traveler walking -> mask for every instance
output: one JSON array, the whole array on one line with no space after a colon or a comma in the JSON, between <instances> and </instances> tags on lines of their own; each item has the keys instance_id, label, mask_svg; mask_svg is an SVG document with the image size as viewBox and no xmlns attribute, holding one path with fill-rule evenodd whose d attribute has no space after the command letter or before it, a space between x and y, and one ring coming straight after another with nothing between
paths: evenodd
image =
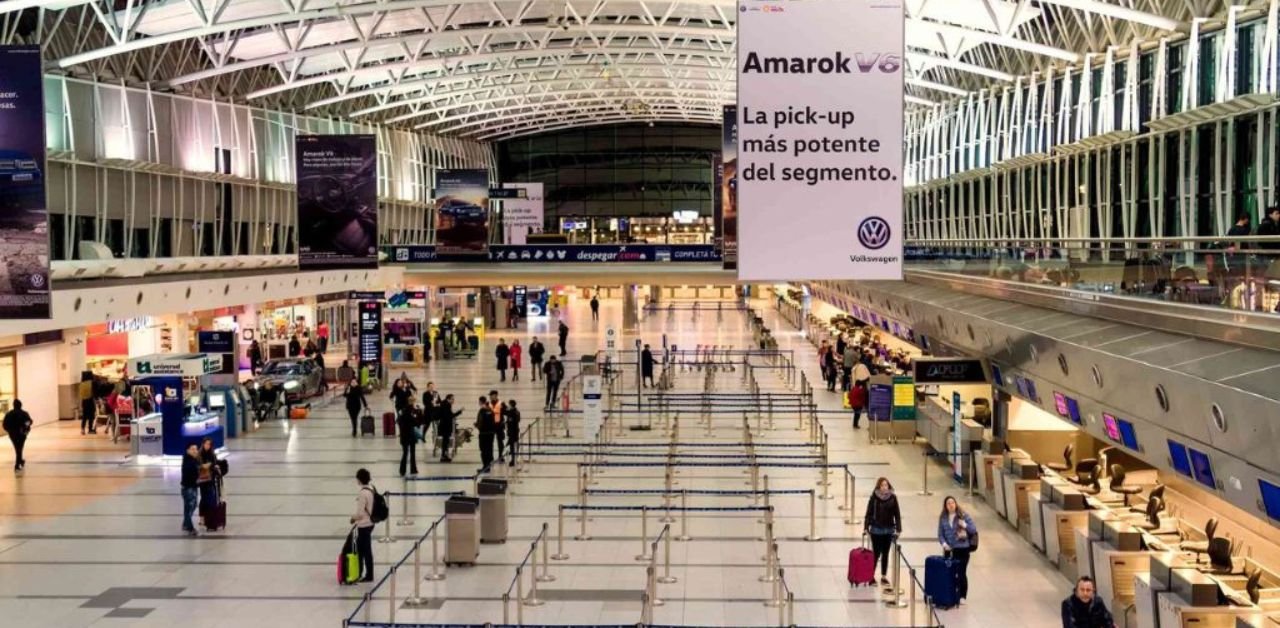
<instances>
[{"instance_id":1,"label":"traveler walking","mask_svg":"<svg viewBox=\"0 0 1280 628\"><path fill-rule=\"evenodd\" d=\"M600 304L598 299L598 295L593 295L591 300L590 305L592 316L593 321L599 321L599 308Z\"/></svg>"},{"instance_id":2,"label":"traveler walking","mask_svg":"<svg viewBox=\"0 0 1280 628\"><path fill-rule=\"evenodd\" d=\"M828 391L834 392L837 379L837 361L835 355L834 349L827 345L827 351L823 354L823 361L822 370Z\"/></svg>"},{"instance_id":3,"label":"traveler walking","mask_svg":"<svg viewBox=\"0 0 1280 628\"><path fill-rule=\"evenodd\" d=\"M197 510L198 480L200 463L197 443L190 442L182 459L181 478L180 482L183 504L183 521L182 528L190 536L199 536L193 521L193 516Z\"/></svg>"},{"instance_id":4,"label":"traveler walking","mask_svg":"<svg viewBox=\"0 0 1280 628\"><path fill-rule=\"evenodd\" d=\"M372 545L372 534L375 524L373 515L376 498L376 488L371 485L371 475L367 469L362 468L357 471L356 476L359 487L356 499L357 507L355 514L350 518L350 522L356 527L357 533L356 548L361 568L361 576L358 581L363 582L373 582L374 568Z\"/></svg>"},{"instance_id":5,"label":"traveler walking","mask_svg":"<svg viewBox=\"0 0 1280 628\"><path fill-rule=\"evenodd\" d=\"M543 372L546 385L546 391L545 408L548 412L554 410L560 385L564 375L564 370L563 363L557 360L555 356L551 356L544 368Z\"/></svg>"},{"instance_id":6,"label":"traveler walking","mask_svg":"<svg viewBox=\"0 0 1280 628\"><path fill-rule=\"evenodd\" d=\"M500 381L506 381L506 372L509 365L510 349L503 338L501 339L495 350L496 363L496 367L500 375Z\"/></svg>"},{"instance_id":7,"label":"traveler walking","mask_svg":"<svg viewBox=\"0 0 1280 628\"><path fill-rule=\"evenodd\" d=\"M516 400L512 399L507 401L504 420L507 439L507 443L509 448L509 460L508 465L512 467L516 466L518 447L518 443L520 436L520 429L521 415L518 409Z\"/></svg>"},{"instance_id":8,"label":"traveler walking","mask_svg":"<svg viewBox=\"0 0 1280 628\"><path fill-rule=\"evenodd\" d=\"M345 407L349 416L351 424L351 437L357 437L359 417L362 409L367 411L369 407L362 387L358 386L354 382L348 381L344 390L343 395L345 402Z\"/></svg>"},{"instance_id":9,"label":"traveler walking","mask_svg":"<svg viewBox=\"0 0 1280 628\"><path fill-rule=\"evenodd\" d=\"M852 379L854 384L861 384L864 388L868 385L871 375L870 368L864 363L860 361L860 362L854 365L852 372Z\"/></svg>"},{"instance_id":10,"label":"traveler walking","mask_svg":"<svg viewBox=\"0 0 1280 628\"><path fill-rule=\"evenodd\" d=\"M868 401L868 391L864 382L855 382L849 390L848 395L848 399L849 405L853 413L853 429L860 429L860 420Z\"/></svg>"},{"instance_id":11,"label":"traveler walking","mask_svg":"<svg viewBox=\"0 0 1280 628\"><path fill-rule=\"evenodd\" d=\"M96 404L94 398L94 377L91 371L83 371L77 391L81 410L81 434L96 434Z\"/></svg>"},{"instance_id":12,"label":"traveler walking","mask_svg":"<svg viewBox=\"0 0 1280 628\"><path fill-rule=\"evenodd\" d=\"M569 328L562 319L558 326L558 336L560 353L560 357L566 356L566 345L569 332Z\"/></svg>"},{"instance_id":13,"label":"traveler walking","mask_svg":"<svg viewBox=\"0 0 1280 628\"><path fill-rule=\"evenodd\" d=\"M416 422L411 405L407 405L401 409L397 411L397 426L399 442L402 449L402 453L399 465L399 476L406 477L406 462L410 474L417 475L418 471L416 463L416 437L415 430Z\"/></svg>"},{"instance_id":14,"label":"traveler walking","mask_svg":"<svg viewBox=\"0 0 1280 628\"><path fill-rule=\"evenodd\" d=\"M537 381L540 377L543 365L543 361L545 353L545 347L535 336L528 348L531 365L532 381Z\"/></svg>"},{"instance_id":15,"label":"traveler walking","mask_svg":"<svg viewBox=\"0 0 1280 628\"><path fill-rule=\"evenodd\" d=\"M263 363L263 357L261 347L258 341L255 339L251 341L247 353L250 363L251 376L256 377Z\"/></svg>"},{"instance_id":16,"label":"traveler walking","mask_svg":"<svg viewBox=\"0 0 1280 628\"><path fill-rule=\"evenodd\" d=\"M640 361L642 384L646 387L653 386L654 368L654 360L650 345L645 344L641 352Z\"/></svg>"},{"instance_id":17,"label":"traveler walking","mask_svg":"<svg viewBox=\"0 0 1280 628\"><path fill-rule=\"evenodd\" d=\"M891 484L886 478L882 477L877 480L876 487L869 499L864 517L864 532L871 536L874 560L880 564L881 584L888 586L887 571L890 552L894 539L901 534L902 526L899 504Z\"/></svg>"},{"instance_id":18,"label":"traveler walking","mask_svg":"<svg viewBox=\"0 0 1280 628\"><path fill-rule=\"evenodd\" d=\"M398 415L407 407L413 404L413 392L406 379L401 378L396 380L392 387L389 397L393 402L395 411Z\"/></svg>"},{"instance_id":19,"label":"traveler walking","mask_svg":"<svg viewBox=\"0 0 1280 628\"><path fill-rule=\"evenodd\" d=\"M957 500L948 495L944 500L943 508L939 516L938 529L938 538L946 557L955 561L955 571L957 579L957 592L960 604L964 605L968 590L967 568L970 555L976 544L978 533L976 525L971 517L959 507Z\"/></svg>"},{"instance_id":20,"label":"traveler walking","mask_svg":"<svg viewBox=\"0 0 1280 628\"><path fill-rule=\"evenodd\" d=\"M437 432L440 438L441 448L441 455L440 462L445 463L452 462L451 449L457 416L462 414L461 410L453 411L454 395L448 394L440 402L437 414Z\"/></svg>"},{"instance_id":21,"label":"traveler walking","mask_svg":"<svg viewBox=\"0 0 1280 628\"><path fill-rule=\"evenodd\" d=\"M433 425L438 419L439 407L441 399L434 382L428 382L422 395L422 410L423 414L422 427L422 440L424 443L431 442L430 431Z\"/></svg>"},{"instance_id":22,"label":"traveler walking","mask_svg":"<svg viewBox=\"0 0 1280 628\"><path fill-rule=\"evenodd\" d=\"M518 339L515 339L509 349L510 353L509 359L511 368L513 373L512 378L513 381L518 381L520 369L522 365L523 350Z\"/></svg>"},{"instance_id":23,"label":"traveler walking","mask_svg":"<svg viewBox=\"0 0 1280 628\"><path fill-rule=\"evenodd\" d=\"M1076 582L1073 593L1062 602L1061 608L1062 628L1115 628L1116 624L1112 615L1102 600L1096 597L1096 587L1094 581L1088 576L1082 576Z\"/></svg>"},{"instance_id":24,"label":"traveler walking","mask_svg":"<svg viewBox=\"0 0 1280 628\"><path fill-rule=\"evenodd\" d=\"M481 396L478 400L479 406L475 426L477 430L482 464L479 473L490 473L494 455L494 442L497 425L493 415L493 411L486 397Z\"/></svg>"},{"instance_id":25,"label":"traveler walking","mask_svg":"<svg viewBox=\"0 0 1280 628\"><path fill-rule=\"evenodd\" d=\"M23 408L22 402L15 399L11 410L6 413L3 418L3 426L14 448L15 454L15 463L14 468L15 472L23 470L25 466L24 449L26 440L31 430L33 422L29 414Z\"/></svg>"}]
</instances>

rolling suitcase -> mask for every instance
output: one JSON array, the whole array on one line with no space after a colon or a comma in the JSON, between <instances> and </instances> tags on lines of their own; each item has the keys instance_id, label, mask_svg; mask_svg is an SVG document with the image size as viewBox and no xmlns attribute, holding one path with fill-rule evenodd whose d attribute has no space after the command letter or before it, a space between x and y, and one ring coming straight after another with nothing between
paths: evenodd
<instances>
[{"instance_id":1,"label":"rolling suitcase","mask_svg":"<svg viewBox=\"0 0 1280 628\"><path fill-rule=\"evenodd\" d=\"M337 561L337 579L339 584L354 584L359 578L359 572L360 568L359 557L355 550L355 528L353 527L347 536Z\"/></svg>"},{"instance_id":2,"label":"rolling suitcase","mask_svg":"<svg viewBox=\"0 0 1280 628\"><path fill-rule=\"evenodd\" d=\"M292 420L303 420L308 418L309 412L309 408L306 406L293 406L289 412L289 418Z\"/></svg>"},{"instance_id":3,"label":"rolling suitcase","mask_svg":"<svg viewBox=\"0 0 1280 628\"><path fill-rule=\"evenodd\" d=\"M862 538L862 546L852 549L849 553L848 560L847 579L851 586L870 585L875 584L875 559L874 552L865 546L866 538L865 534Z\"/></svg>"},{"instance_id":4,"label":"rolling suitcase","mask_svg":"<svg viewBox=\"0 0 1280 628\"><path fill-rule=\"evenodd\" d=\"M929 556L925 562L925 570L924 591L926 596L933 601L934 605L939 608L949 608L957 606L959 602L957 583L956 562L950 559L940 556Z\"/></svg>"},{"instance_id":5,"label":"rolling suitcase","mask_svg":"<svg viewBox=\"0 0 1280 628\"><path fill-rule=\"evenodd\" d=\"M382 416L382 435L389 438L396 436L396 417L394 412L385 412Z\"/></svg>"},{"instance_id":6,"label":"rolling suitcase","mask_svg":"<svg viewBox=\"0 0 1280 628\"><path fill-rule=\"evenodd\" d=\"M219 499L218 503L205 513L204 521L208 531L215 531L224 528L226 524L227 503Z\"/></svg>"},{"instance_id":7,"label":"rolling suitcase","mask_svg":"<svg viewBox=\"0 0 1280 628\"><path fill-rule=\"evenodd\" d=\"M365 414L360 419L360 430L361 436L366 434L371 435L375 435L375 422L373 416L370 414Z\"/></svg>"}]
</instances>

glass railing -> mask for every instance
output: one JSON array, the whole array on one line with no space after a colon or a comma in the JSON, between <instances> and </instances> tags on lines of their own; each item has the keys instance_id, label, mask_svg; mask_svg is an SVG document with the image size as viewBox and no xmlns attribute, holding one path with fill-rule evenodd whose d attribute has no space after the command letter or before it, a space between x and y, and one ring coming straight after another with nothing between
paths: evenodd
<instances>
[{"instance_id":1,"label":"glass railing","mask_svg":"<svg viewBox=\"0 0 1280 628\"><path fill-rule=\"evenodd\" d=\"M907 270L933 271L1087 292L1274 315L1280 315L1280 237L1242 236L1211 238L1024 239L1018 240L908 240L905 253Z\"/></svg>"}]
</instances>

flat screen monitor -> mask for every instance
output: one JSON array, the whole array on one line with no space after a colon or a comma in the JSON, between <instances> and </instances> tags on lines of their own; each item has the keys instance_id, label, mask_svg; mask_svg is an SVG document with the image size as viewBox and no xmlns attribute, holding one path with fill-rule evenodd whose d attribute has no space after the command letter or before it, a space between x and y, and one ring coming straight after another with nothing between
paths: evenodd
<instances>
[{"instance_id":1,"label":"flat screen monitor","mask_svg":"<svg viewBox=\"0 0 1280 628\"><path fill-rule=\"evenodd\" d=\"M1116 420L1114 416L1107 413L1103 413L1104 431L1107 437L1113 441L1120 442L1121 438Z\"/></svg>"},{"instance_id":2,"label":"flat screen monitor","mask_svg":"<svg viewBox=\"0 0 1280 628\"><path fill-rule=\"evenodd\" d=\"M1053 395L1056 410L1059 415L1065 418L1068 416L1068 411L1066 402L1066 398L1061 392L1054 391Z\"/></svg>"},{"instance_id":3,"label":"flat screen monitor","mask_svg":"<svg viewBox=\"0 0 1280 628\"><path fill-rule=\"evenodd\" d=\"M1175 471L1187 477L1192 477L1192 471L1186 446L1179 442L1169 439L1167 442L1171 463Z\"/></svg>"},{"instance_id":4,"label":"flat screen monitor","mask_svg":"<svg viewBox=\"0 0 1280 628\"><path fill-rule=\"evenodd\" d=\"M1031 401L1039 402L1040 399L1038 395L1034 381L1029 379L1025 379L1026 385L1026 390L1027 396Z\"/></svg>"},{"instance_id":5,"label":"flat screen monitor","mask_svg":"<svg viewBox=\"0 0 1280 628\"><path fill-rule=\"evenodd\" d=\"M1139 447L1135 425L1130 421L1122 419L1117 419L1117 425L1121 437L1120 441L1125 447L1134 451L1139 451Z\"/></svg>"},{"instance_id":6,"label":"flat screen monitor","mask_svg":"<svg viewBox=\"0 0 1280 628\"><path fill-rule=\"evenodd\" d=\"M1003 388L1005 384L1000 366L993 363L991 366L992 378L995 385Z\"/></svg>"},{"instance_id":7,"label":"flat screen monitor","mask_svg":"<svg viewBox=\"0 0 1280 628\"><path fill-rule=\"evenodd\" d=\"M1078 425L1082 425L1083 423L1077 401L1071 397L1066 397L1067 414L1072 422Z\"/></svg>"},{"instance_id":8,"label":"flat screen monitor","mask_svg":"<svg viewBox=\"0 0 1280 628\"><path fill-rule=\"evenodd\" d=\"M226 400L224 392L211 392L207 394L207 407L211 408L222 408L226 406Z\"/></svg>"},{"instance_id":9,"label":"flat screen monitor","mask_svg":"<svg viewBox=\"0 0 1280 628\"><path fill-rule=\"evenodd\" d=\"M1259 479L1259 486L1263 505L1267 514L1270 519L1280 521L1280 487L1264 480Z\"/></svg>"},{"instance_id":10,"label":"flat screen monitor","mask_svg":"<svg viewBox=\"0 0 1280 628\"><path fill-rule=\"evenodd\" d=\"M1194 479L1203 485L1211 489L1217 489L1216 482L1213 472L1210 457L1205 453L1193 448L1188 448L1188 452Z\"/></svg>"}]
</instances>

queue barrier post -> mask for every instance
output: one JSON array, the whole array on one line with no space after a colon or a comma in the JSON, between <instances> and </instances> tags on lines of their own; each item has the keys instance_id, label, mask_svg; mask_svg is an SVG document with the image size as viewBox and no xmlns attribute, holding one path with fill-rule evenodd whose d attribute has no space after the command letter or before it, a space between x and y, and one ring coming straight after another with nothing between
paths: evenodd
<instances>
[{"instance_id":1,"label":"queue barrier post","mask_svg":"<svg viewBox=\"0 0 1280 628\"><path fill-rule=\"evenodd\" d=\"M816 491L812 489L809 490L809 533L805 538L806 541L814 542L822 540L817 533L816 528Z\"/></svg>"},{"instance_id":2,"label":"queue barrier post","mask_svg":"<svg viewBox=\"0 0 1280 628\"><path fill-rule=\"evenodd\" d=\"M394 625L397 607L396 600L396 586L398 566L392 566L388 577L389 583L389 592L388 601L390 622Z\"/></svg>"},{"instance_id":3,"label":"queue barrier post","mask_svg":"<svg viewBox=\"0 0 1280 628\"><path fill-rule=\"evenodd\" d=\"M691 538L688 533L688 526L687 491L681 490L681 533L676 540L681 541L689 541Z\"/></svg>"},{"instance_id":4,"label":"queue barrier post","mask_svg":"<svg viewBox=\"0 0 1280 628\"><path fill-rule=\"evenodd\" d=\"M424 580L431 581L441 581L446 579L445 574L440 571L439 538L440 519L433 524L431 531L432 555L432 573L426 576Z\"/></svg>"},{"instance_id":5,"label":"queue barrier post","mask_svg":"<svg viewBox=\"0 0 1280 628\"><path fill-rule=\"evenodd\" d=\"M529 580L530 592L528 598L523 601L523 605L534 607L545 605L545 600L538 597L538 584L539 580L536 576L537 570L537 553L539 541L535 540L531 545L530 556L532 560L531 564L532 568L529 575Z\"/></svg>"},{"instance_id":6,"label":"queue barrier post","mask_svg":"<svg viewBox=\"0 0 1280 628\"><path fill-rule=\"evenodd\" d=\"M391 533L391 517L388 517L384 523L384 534L381 538L377 539L377 543L393 543L395 540ZM391 495L390 491L384 491L383 496L384 500L387 500Z\"/></svg>"},{"instance_id":7,"label":"queue barrier post","mask_svg":"<svg viewBox=\"0 0 1280 628\"><path fill-rule=\"evenodd\" d=\"M421 540L414 542L413 555L413 595L405 599L404 606L414 608L425 606L427 601L421 595L420 587L423 580L421 572L421 559L420 554L421 544Z\"/></svg>"},{"instance_id":8,"label":"queue barrier post","mask_svg":"<svg viewBox=\"0 0 1280 628\"><path fill-rule=\"evenodd\" d=\"M917 494L920 496L930 496L933 494L929 489L929 485L928 480L929 476L928 472L929 462L929 453L926 449L923 453L922 464L922 489Z\"/></svg>"},{"instance_id":9,"label":"queue barrier post","mask_svg":"<svg viewBox=\"0 0 1280 628\"><path fill-rule=\"evenodd\" d=\"M770 598L764 602L764 606L773 608L782 606L781 589L781 581L784 576L784 569L775 566L774 573L770 582L772 583ZM771 554L775 552L771 551Z\"/></svg>"},{"instance_id":10,"label":"queue barrier post","mask_svg":"<svg viewBox=\"0 0 1280 628\"><path fill-rule=\"evenodd\" d=\"M408 484L409 484L408 476L402 477L402 489L403 495L401 496L402 508L401 519L397 523L398 526L410 526L415 522L410 518L409 513L407 494L410 492Z\"/></svg>"},{"instance_id":11,"label":"queue barrier post","mask_svg":"<svg viewBox=\"0 0 1280 628\"><path fill-rule=\"evenodd\" d=\"M510 617L509 613L510 601L510 594L505 592L502 596L503 624L506 625L510 625Z\"/></svg>"},{"instance_id":12,"label":"queue barrier post","mask_svg":"<svg viewBox=\"0 0 1280 628\"><path fill-rule=\"evenodd\" d=\"M560 504L558 509L557 524L557 553L550 558L553 560L561 561L566 560L570 557L564 550L564 505Z\"/></svg>"},{"instance_id":13,"label":"queue barrier post","mask_svg":"<svg viewBox=\"0 0 1280 628\"><path fill-rule=\"evenodd\" d=\"M761 492L763 495L763 505L766 509L771 508L769 476L767 474L763 476L762 490ZM757 523L761 523L765 522L765 518L763 516L757 520Z\"/></svg>"},{"instance_id":14,"label":"queue barrier post","mask_svg":"<svg viewBox=\"0 0 1280 628\"><path fill-rule=\"evenodd\" d=\"M542 567L542 574L538 575L535 567L535 579L539 582L553 582L557 578L549 572L549 528L548 523L543 523L538 543L541 547ZM535 565L537 559L535 556Z\"/></svg>"},{"instance_id":15,"label":"queue barrier post","mask_svg":"<svg viewBox=\"0 0 1280 628\"><path fill-rule=\"evenodd\" d=\"M916 572L914 568L908 566L908 573L910 584L908 598L910 625L916 625L917 601Z\"/></svg>"},{"instance_id":16,"label":"queue barrier post","mask_svg":"<svg viewBox=\"0 0 1280 628\"><path fill-rule=\"evenodd\" d=\"M902 600L901 575L901 569L903 560L900 544L895 541L892 548L894 553L891 588L885 602L887 606L898 608L903 608L907 606L906 602Z\"/></svg>"},{"instance_id":17,"label":"queue barrier post","mask_svg":"<svg viewBox=\"0 0 1280 628\"><path fill-rule=\"evenodd\" d=\"M776 575L774 571L775 567L776 555L773 550L775 546L773 538L772 524L766 524L765 537L765 573L757 579L761 582L769 583L774 582Z\"/></svg>"},{"instance_id":18,"label":"queue barrier post","mask_svg":"<svg viewBox=\"0 0 1280 628\"><path fill-rule=\"evenodd\" d=\"M665 526L662 534L664 545L664 574L658 578L658 582L668 584L678 582L677 578L671 575L671 541L672 537L669 525Z\"/></svg>"},{"instance_id":19,"label":"queue barrier post","mask_svg":"<svg viewBox=\"0 0 1280 628\"><path fill-rule=\"evenodd\" d=\"M641 553L634 557L637 562L644 562L651 561L654 556L647 552L648 546L647 538L648 536L648 506L641 506L641 517L642 529L640 537L642 548Z\"/></svg>"}]
</instances>

